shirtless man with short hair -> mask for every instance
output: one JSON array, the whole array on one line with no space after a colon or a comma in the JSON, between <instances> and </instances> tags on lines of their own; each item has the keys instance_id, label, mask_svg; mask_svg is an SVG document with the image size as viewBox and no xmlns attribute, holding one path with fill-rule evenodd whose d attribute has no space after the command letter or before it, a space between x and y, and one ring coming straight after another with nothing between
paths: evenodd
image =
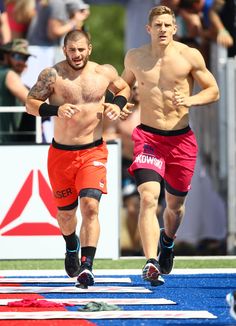
<instances>
[{"instance_id":1,"label":"shirtless man with short hair","mask_svg":"<svg viewBox=\"0 0 236 326\"><path fill-rule=\"evenodd\" d=\"M130 89L126 82L119 76L115 68L110 65L101 65L88 60L92 50L90 39L87 32L75 30L70 32L65 36L63 49L66 60L59 62L53 67L45 69L41 72L36 83L29 92L26 104L27 112L36 116L54 116L54 137L49 150L48 161L48 171L55 202L58 208L57 218L61 231L66 243L66 250L65 267L67 274L71 277L78 276L78 283L86 286L94 284L94 277L92 271L92 266L99 237L100 228L98 218L99 202L102 194L107 192L106 185L106 174L107 150L106 143L102 140L103 122L104 114L111 120L115 120L119 117L123 117L129 113L125 107L130 94ZM78 195L80 199L80 206L82 221L79 238L76 234L76 226L77 222L76 213L78 202ZM115 96L112 103L104 103L105 95L108 86ZM77 257L81 242L81 266ZM49 104L44 101L49 100Z\"/></svg>"},{"instance_id":2,"label":"shirtless man with short hair","mask_svg":"<svg viewBox=\"0 0 236 326\"><path fill-rule=\"evenodd\" d=\"M134 160L128 171L135 177L140 197L139 227L143 248L147 261L143 269L143 279L148 281L153 285L159 285L165 283L161 275L171 273L173 265L174 255L173 249L175 236L184 214L185 199L190 187L197 156L197 145L195 137L189 125L189 110L191 106L202 105L216 101L219 97L219 90L215 79L206 67L203 57L198 50L177 42L173 38L177 30L174 12L166 6L156 6L149 12L149 21L146 27L151 39L150 43L135 49L129 50L125 58L125 67L122 77L131 87L137 80L139 87L141 111L141 123L134 131L132 137L134 144ZM165 183L165 191L166 207L164 211L164 229L160 231L156 214L157 204L160 192L160 183L163 178ZM200 86L201 90L193 95L194 80ZM160 253L158 258L157 248L160 239Z\"/></svg>"}]
</instances>

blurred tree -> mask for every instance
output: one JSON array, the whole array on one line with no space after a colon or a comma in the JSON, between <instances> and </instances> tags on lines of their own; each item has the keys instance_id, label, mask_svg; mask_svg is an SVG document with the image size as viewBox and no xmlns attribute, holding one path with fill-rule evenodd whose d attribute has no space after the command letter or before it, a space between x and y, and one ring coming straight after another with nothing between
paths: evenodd
<instances>
[{"instance_id":1,"label":"blurred tree","mask_svg":"<svg viewBox=\"0 0 236 326\"><path fill-rule=\"evenodd\" d=\"M108 63L113 65L118 71L120 74L123 70L124 50L124 36L125 28L124 23L125 13L125 9L122 5L118 4L103 4L99 5L91 5L90 9L91 13L86 23L87 28L90 33L92 38L93 50L91 57L91 60L97 62L101 64Z\"/></svg>"}]
</instances>

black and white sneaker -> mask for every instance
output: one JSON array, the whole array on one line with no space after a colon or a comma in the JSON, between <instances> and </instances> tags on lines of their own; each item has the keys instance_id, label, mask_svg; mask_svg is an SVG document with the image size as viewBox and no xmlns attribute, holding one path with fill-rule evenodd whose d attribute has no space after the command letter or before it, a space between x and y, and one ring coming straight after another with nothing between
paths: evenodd
<instances>
[{"instance_id":1,"label":"black and white sneaker","mask_svg":"<svg viewBox=\"0 0 236 326\"><path fill-rule=\"evenodd\" d=\"M174 262L174 249L173 251L174 245L174 241L173 244L171 246L167 246L164 244L163 237L164 229L161 229L160 236L160 253L158 257L158 261L160 266L161 272L163 274L169 274L172 270Z\"/></svg>"},{"instance_id":2,"label":"black and white sneaker","mask_svg":"<svg viewBox=\"0 0 236 326\"><path fill-rule=\"evenodd\" d=\"M156 286L163 285L165 282L161 275L160 265L156 259L148 259L142 271L142 276L143 280L150 282L152 286Z\"/></svg>"},{"instance_id":3,"label":"black and white sneaker","mask_svg":"<svg viewBox=\"0 0 236 326\"><path fill-rule=\"evenodd\" d=\"M69 277L75 277L79 275L80 266L78 254L80 247L80 243L78 238L78 245L76 250L67 250L65 256L65 270Z\"/></svg>"},{"instance_id":4,"label":"black and white sneaker","mask_svg":"<svg viewBox=\"0 0 236 326\"><path fill-rule=\"evenodd\" d=\"M86 286L90 286L94 285L94 276L92 272L92 264L91 262L87 257L86 260L85 259L84 261L82 256L81 265L77 279L77 281L76 286L78 287L81 285Z\"/></svg>"}]
</instances>

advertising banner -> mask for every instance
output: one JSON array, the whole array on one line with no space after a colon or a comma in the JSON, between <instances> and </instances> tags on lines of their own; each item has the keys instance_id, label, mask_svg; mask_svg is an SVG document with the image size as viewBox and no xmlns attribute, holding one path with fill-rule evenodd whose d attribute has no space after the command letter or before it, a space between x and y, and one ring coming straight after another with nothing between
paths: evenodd
<instances>
[{"instance_id":1,"label":"advertising banner","mask_svg":"<svg viewBox=\"0 0 236 326\"><path fill-rule=\"evenodd\" d=\"M0 259L64 259L65 253L65 243L57 224L56 215L57 210L52 199L52 194L47 171L47 157L49 145L4 145L0 146L0 158L1 156L0 169ZM100 238L97 250L96 258L115 259L119 258L119 222L121 198L120 155L120 142L114 142L107 145L108 147L109 155L107 168L108 194L101 197L99 216L101 229ZM78 206L77 214L78 220L78 235L81 222L80 210Z\"/></svg>"}]
</instances>

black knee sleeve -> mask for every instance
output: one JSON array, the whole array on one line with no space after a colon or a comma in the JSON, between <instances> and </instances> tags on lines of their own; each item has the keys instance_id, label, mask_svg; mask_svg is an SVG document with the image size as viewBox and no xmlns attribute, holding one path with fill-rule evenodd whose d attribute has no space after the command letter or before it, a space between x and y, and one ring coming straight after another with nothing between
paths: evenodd
<instances>
[{"instance_id":1,"label":"black knee sleeve","mask_svg":"<svg viewBox=\"0 0 236 326\"><path fill-rule=\"evenodd\" d=\"M80 198L84 197L88 197L96 199L99 201L100 201L102 194L102 192L100 190L92 188L84 188L86 189L82 189L79 194Z\"/></svg>"},{"instance_id":2,"label":"black knee sleeve","mask_svg":"<svg viewBox=\"0 0 236 326\"><path fill-rule=\"evenodd\" d=\"M134 171L134 175L136 183L137 187L138 186L143 183L151 181L159 182L160 183L162 179L162 178L156 171L148 169L138 169Z\"/></svg>"}]
</instances>

